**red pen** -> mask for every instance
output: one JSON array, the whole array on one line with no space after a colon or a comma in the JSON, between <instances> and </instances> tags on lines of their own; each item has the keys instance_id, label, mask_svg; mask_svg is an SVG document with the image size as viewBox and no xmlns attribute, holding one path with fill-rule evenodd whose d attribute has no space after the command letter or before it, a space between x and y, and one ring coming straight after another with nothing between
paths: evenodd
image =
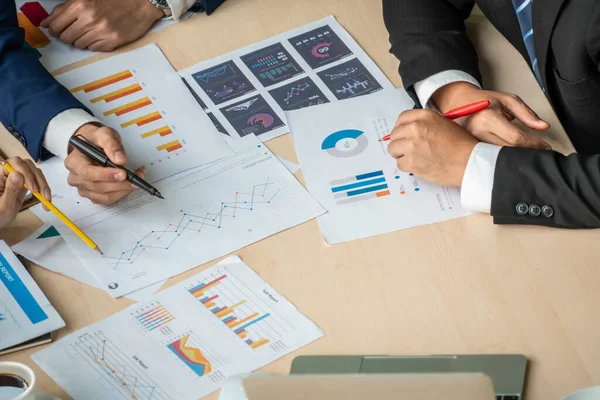
<instances>
[{"instance_id":1,"label":"red pen","mask_svg":"<svg viewBox=\"0 0 600 400\"><path fill-rule=\"evenodd\" d=\"M481 101L466 105L449 111L443 114L444 117L452 120L463 117L468 116L485 109L490 106L490 101L488 100ZM385 141L390 140L392 134L388 134L378 141Z\"/></svg>"}]
</instances>

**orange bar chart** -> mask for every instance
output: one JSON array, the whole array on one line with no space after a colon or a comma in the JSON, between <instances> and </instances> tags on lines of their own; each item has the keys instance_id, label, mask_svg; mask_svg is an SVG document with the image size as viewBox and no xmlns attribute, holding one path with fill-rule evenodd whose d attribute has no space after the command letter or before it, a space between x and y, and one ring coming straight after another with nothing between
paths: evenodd
<instances>
[{"instance_id":1,"label":"orange bar chart","mask_svg":"<svg viewBox=\"0 0 600 400\"><path fill-rule=\"evenodd\" d=\"M18 21L18 25L25 30L25 40L31 47L36 49L43 48L50 44L50 40L40 28L36 26L29 20L25 14L18 12L17 15Z\"/></svg>"},{"instance_id":2,"label":"orange bar chart","mask_svg":"<svg viewBox=\"0 0 600 400\"><path fill-rule=\"evenodd\" d=\"M172 130L168 127L170 126L166 126L159 128L143 134L142 133L140 137L144 139L155 135L166 136L172 133Z\"/></svg>"},{"instance_id":3,"label":"orange bar chart","mask_svg":"<svg viewBox=\"0 0 600 400\"><path fill-rule=\"evenodd\" d=\"M142 126L162 118L161 114L157 111L154 112L149 114L148 114L122 124L121 125L122 128L126 128L132 125Z\"/></svg>"},{"instance_id":4,"label":"orange bar chart","mask_svg":"<svg viewBox=\"0 0 600 400\"><path fill-rule=\"evenodd\" d=\"M268 343L270 341L268 340L263 338L249 345L253 349L255 349L263 345Z\"/></svg>"},{"instance_id":5,"label":"orange bar chart","mask_svg":"<svg viewBox=\"0 0 600 400\"><path fill-rule=\"evenodd\" d=\"M167 150L167 152L171 152L179 149L183 147L182 146L181 143L177 140L170 142L157 147L157 149L158 151Z\"/></svg>"},{"instance_id":6,"label":"orange bar chart","mask_svg":"<svg viewBox=\"0 0 600 400\"><path fill-rule=\"evenodd\" d=\"M104 116L108 116L114 114L117 116L120 116L125 114L139 109L152 104L152 101L147 97L140 99L124 105L107 111L103 113Z\"/></svg>"},{"instance_id":7,"label":"orange bar chart","mask_svg":"<svg viewBox=\"0 0 600 400\"><path fill-rule=\"evenodd\" d=\"M91 100L92 105L93 104L103 100L108 103L126 96L133 94L142 90L142 87L137 83L126 87L122 89L117 90L102 96L97 97Z\"/></svg>"},{"instance_id":8,"label":"orange bar chart","mask_svg":"<svg viewBox=\"0 0 600 400\"><path fill-rule=\"evenodd\" d=\"M88 93L105 87L113 84L133 77L132 73L128 70L127 70L109 76L86 84L82 85L70 90L72 94L83 90L86 93Z\"/></svg>"}]
</instances>

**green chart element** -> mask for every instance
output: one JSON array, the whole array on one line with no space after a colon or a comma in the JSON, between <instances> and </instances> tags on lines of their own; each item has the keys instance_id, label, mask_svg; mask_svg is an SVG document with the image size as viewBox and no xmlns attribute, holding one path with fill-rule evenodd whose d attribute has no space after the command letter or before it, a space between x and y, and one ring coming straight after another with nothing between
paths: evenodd
<instances>
[{"instance_id":1,"label":"green chart element","mask_svg":"<svg viewBox=\"0 0 600 400\"><path fill-rule=\"evenodd\" d=\"M39 236L38 235L37 239L43 239L55 237L59 237L61 235L53 225L46 230Z\"/></svg>"}]
</instances>

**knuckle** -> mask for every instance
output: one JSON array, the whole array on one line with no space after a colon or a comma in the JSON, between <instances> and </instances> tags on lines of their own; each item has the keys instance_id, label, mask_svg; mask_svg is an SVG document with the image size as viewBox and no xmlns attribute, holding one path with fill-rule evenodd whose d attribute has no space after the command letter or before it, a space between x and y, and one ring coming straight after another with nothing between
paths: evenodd
<instances>
[{"instance_id":1,"label":"knuckle","mask_svg":"<svg viewBox=\"0 0 600 400\"><path fill-rule=\"evenodd\" d=\"M67 183L71 186L75 186L77 181L76 180L75 176L73 174L69 174L69 176L67 178Z\"/></svg>"}]
</instances>

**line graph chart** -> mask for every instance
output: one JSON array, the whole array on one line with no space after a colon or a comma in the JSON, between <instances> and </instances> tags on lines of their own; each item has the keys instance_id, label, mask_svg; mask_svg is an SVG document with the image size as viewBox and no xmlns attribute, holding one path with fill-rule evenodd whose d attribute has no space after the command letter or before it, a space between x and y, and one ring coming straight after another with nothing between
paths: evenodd
<instances>
[{"instance_id":1,"label":"line graph chart","mask_svg":"<svg viewBox=\"0 0 600 400\"><path fill-rule=\"evenodd\" d=\"M115 270L120 266L134 264L149 249L168 250L180 239L183 234L201 234L208 229L221 229L228 220L237 218L241 212L253 211L258 206L271 204L278 194L279 190L270 193L268 189L277 183L267 178L264 183L253 185L251 190L246 192L235 192L231 201L223 201L216 207L216 211L208 211L200 215L180 210L181 217L177 223L169 223L163 230L154 230L139 239L132 248L126 249L118 255L104 255Z\"/></svg>"},{"instance_id":2,"label":"line graph chart","mask_svg":"<svg viewBox=\"0 0 600 400\"><path fill-rule=\"evenodd\" d=\"M146 373L135 359L127 355L101 331L90 334L85 334L70 346L71 356L86 369L91 368L106 385L106 398L116 398L140 400L165 400L172 399Z\"/></svg>"},{"instance_id":3,"label":"line graph chart","mask_svg":"<svg viewBox=\"0 0 600 400\"><path fill-rule=\"evenodd\" d=\"M196 74L194 77L199 80L203 82L207 83L212 79L218 77L226 73L228 67L227 64L225 64L213 70L208 71L200 74Z\"/></svg>"},{"instance_id":4,"label":"line graph chart","mask_svg":"<svg viewBox=\"0 0 600 400\"><path fill-rule=\"evenodd\" d=\"M320 104L328 103L329 101L320 89L309 76L274 89L269 92L284 111L296 110L302 108Z\"/></svg>"}]
</instances>

